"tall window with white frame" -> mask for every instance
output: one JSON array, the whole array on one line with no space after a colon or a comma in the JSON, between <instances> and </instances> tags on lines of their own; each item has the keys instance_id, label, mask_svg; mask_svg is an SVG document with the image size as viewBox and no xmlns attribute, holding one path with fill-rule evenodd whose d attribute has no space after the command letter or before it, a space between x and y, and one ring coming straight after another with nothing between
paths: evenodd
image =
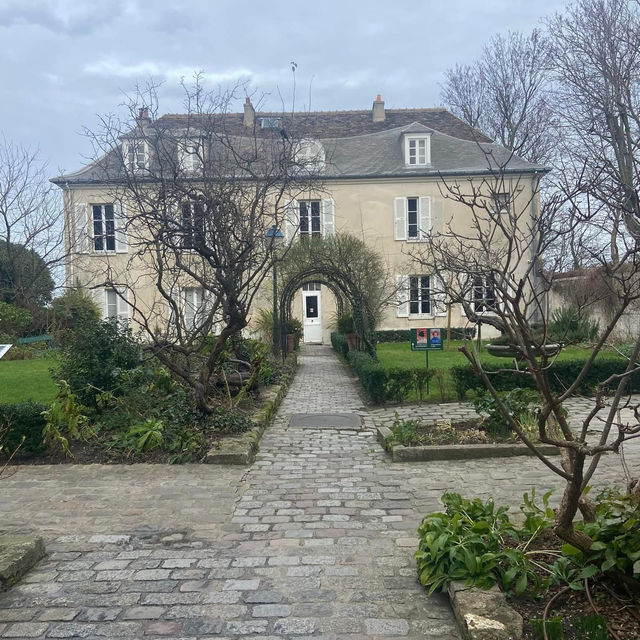
<instances>
[{"instance_id":1,"label":"tall window with white frame","mask_svg":"<svg viewBox=\"0 0 640 640\"><path fill-rule=\"evenodd\" d=\"M409 311L410 315L418 315L431 314L431 299L430 276L424 275L420 276L409 276Z\"/></svg>"},{"instance_id":2,"label":"tall window with white frame","mask_svg":"<svg viewBox=\"0 0 640 640\"><path fill-rule=\"evenodd\" d=\"M111 320L117 320L118 316L118 295L115 289L105 289L104 312L104 318Z\"/></svg>"},{"instance_id":3,"label":"tall window with white frame","mask_svg":"<svg viewBox=\"0 0 640 640\"><path fill-rule=\"evenodd\" d=\"M203 298L203 292L202 288L183 288L184 304L184 317L185 325L188 330L195 328L200 319L199 316L202 310Z\"/></svg>"},{"instance_id":4,"label":"tall window with white frame","mask_svg":"<svg viewBox=\"0 0 640 640\"><path fill-rule=\"evenodd\" d=\"M116 251L115 221L114 208L114 204L103 204L101 205L92 205L93 233L93 247L94 251Z\"/></svg>"},{"instance_id":5,"label":"tall window with white frame","mask_svg":"<svg viewBox=\"0 0 640 640\"><path fill-rule=\"evenodd\" d=\"M299 231L301 238L316 237L321 235L321 205L320 200L311 200L307 201L299 201L300 208L299 212L300 218L300 226Z\"/></svg>"},{"instance_id":6,"label":"tall window with white frame","mask_svg":"<svg viewBox=\"0 0 640 640\"><path fill-rule=\"evenodd\" d=\"M182 202L181 208L182 238L182 249L191 250L196 248L202 239L202 235L204 231L204 208L201 202L194 201Z\"/></svg>"},{"instance_id":7,"label":"tall window with white frame","mask_svg":"<svg viewBox=\"0 0 640 640\"><path fill-rule=\"evenodd\" d=\"M427 140L424 138L415 138L409 140L408 160L409 160L408 164L413 165L423 165L427 164Z\"/></svg>"},{"instance_id":8,"label":"tall window with white frame","mask_svg":"<svg viewBox=\"0 0 640 640\"><path fill-rule=\"evenodd\" d=\"M407 200L407 239L417 239L420 237L419 216L419 199L416 197L409 197Z\"/></svg>"},{"instance_id":9,"label":"tall window with white frame","mask_svg":"<svg viewBox=\"0 0 640 640\"><path fill-rule=\"evenodd\" d=\"M495 312L496 308L496 301L494 281L492 276L483 276L479 275L474 277L473 286L473 299L474 311L477 313Z\"/></svg>"}]
</instances>

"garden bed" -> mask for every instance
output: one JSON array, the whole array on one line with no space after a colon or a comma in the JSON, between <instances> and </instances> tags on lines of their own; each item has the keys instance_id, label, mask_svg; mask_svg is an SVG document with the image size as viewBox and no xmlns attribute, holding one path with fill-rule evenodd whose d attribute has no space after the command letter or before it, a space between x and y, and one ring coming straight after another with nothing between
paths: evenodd
<instances>
[{"instance_id":1,"label":"garden bed","mask_svg":"<svg viewBox=\"0 0 640 640\"><path fill-rule=\"evenodd\" d=\"M609 577L601 577L588 580L589 591L572 589L561 585L555 585L541 594L529 592L523 597L507 596L507 603L520 614L525 621L523 639L528 640L542 640L543 636L541 628L543 616L546 615L548 640L638 640L640 636L640 597L632 601L620 583ZM534 540L529 547L530 551L549 551L560 555L563 542L549 531ZM542 553L536 558L552 564L555 555ZM541 580L546 577L542 569L535 569ZM545 609L554 596L555 598L545 615ZM612 630L616 635L607 632L606 629Z\"/></svg>"},{"instance_id":2,"label":"garden bed","mask_svg":"<svg viewBox=\"0 0 640 640\"><path fill-rule=\"evenodd\" d=\"M401 421L396 417L394 428L377 427L378 440L390 454L393 462L466 459L535 455L529 447L521 443L515 434L509 434L502 437L492 434L483 428L481 419L456 421L446 420L427 422L417 420ZM537 445L538 450L545 455L558 455L557 447L550 445Z\"/></svg>"}]
</instances>

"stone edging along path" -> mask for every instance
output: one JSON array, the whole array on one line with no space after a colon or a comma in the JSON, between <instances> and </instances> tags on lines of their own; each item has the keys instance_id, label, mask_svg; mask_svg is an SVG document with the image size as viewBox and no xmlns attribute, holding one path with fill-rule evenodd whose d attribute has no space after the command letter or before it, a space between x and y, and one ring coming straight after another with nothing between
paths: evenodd
<instances>
[{"instance_id":1,"label":"stone edging along path","mask_svg":"<svg viewBox=\"0 0 640 640\"><path fill-rule=\"evenodd\" d=\"M535 455L530 448L523 444L434 445L409 447L399 444L394 444L388 447L387 442L392 433L388 427L376 426L378 442L390 453L392 462L458 460L503 457L524 456L531 456ZM538 450L544 455L559 455L559 449L552 445L539 445Z\"/></svg>"}]
</instances>

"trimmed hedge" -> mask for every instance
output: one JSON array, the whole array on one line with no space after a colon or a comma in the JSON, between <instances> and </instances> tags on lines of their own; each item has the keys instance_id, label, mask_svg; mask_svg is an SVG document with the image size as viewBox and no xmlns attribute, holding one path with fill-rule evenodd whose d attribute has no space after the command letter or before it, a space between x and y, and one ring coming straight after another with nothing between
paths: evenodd
<instances>
[{"instance_id":1,"label":"trimmed hedge","mask_svg":"<svg viewBox=\"0 0 640 640\"><path fill-rule=\"evenodd\" d=\"M625 370L627 363L625 359L617 357L602 357L595 360L575 392L582 395L593 394L598 383L606 379L613 374L619 374ZM509 391L517 387L524 388L535 388L533 378L527 374L517 375L513 373L513 366L499 367L492 363L486 365L488 370L492 371L489 377L497 391ZM549 370L548 375L551 388L555 392L561 392L569 386L577 377L585 362L583 358L555 362ZM450 371L459 399L464 399L468 390L484 390L484 384L478 375L472 370L471 365L461 365L451 367ZM640 372L636 371L630 378L627 390L633 392L640 392Z\"/></svg>"},{"instance_id":2,"label":"trimmed hedge","mask_svg":"<svg viewBox=\"0 0 640 640\"><path fill-rule=\"evenodd\" d=\"M410 329L404 330L383 330L374 332L375 342L382 343L397 343L410 342ZM470 327L451 327L451 340L473 339L475 336L475 326ZM442 328L443 338L446 338L446 328Z\"/></svg>"},{"instance_id":3,"label":"trimmed hedge","mask_svg":"<svg viewBox=\"0 0 640 640\"><path fill-rule=\"evenodd\" d=\"M45 419L42 412L48 409L48 405L32 402L24 402L22 403L0 404L0 444L2 448L2 454L7 455L12 453L21 442L24 435L25 439L19 451L19 455L36 455L42 453L45 448L43 441L42 433L45 426Z\"/></svg>"},{"instance_id":4,"label":"trimmed hedge","mask_svg":"<svg viewBox=\"0 0 640 640\"><path fill-rule=\"evenodd\" d=\"M369 354L361 351L350 351L347 358L350 365L357 374L366 392L374 403L381 404L389 400L401 402L407 399L410 393L415 390L421 399L433 371L422 367L410 368L386 368Z\"/></svg>"},{"instance_id":5,"label":"trimmed hedge","mask_svg":"<svg viewBox=\"0 0 640 640\"><path fill-rule=\"evenodd\" d=\"M331 334L331 341L333 349L343 357L347 358L349 351L348 343L345 335L341 333L333 332Z\"/></svg>"}]
</instances>

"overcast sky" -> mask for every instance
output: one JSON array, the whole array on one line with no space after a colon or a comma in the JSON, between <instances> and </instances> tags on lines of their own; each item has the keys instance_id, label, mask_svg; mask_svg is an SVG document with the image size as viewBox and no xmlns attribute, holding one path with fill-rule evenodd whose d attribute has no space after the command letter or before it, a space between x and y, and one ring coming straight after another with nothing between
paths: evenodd
<instances>
[{"instance_id":1,"label":"overcast sky","mask_svg":"<svg viewBox=\"0 0 640 640\"><path fill-rule=\"evenodd\" d=\"M211 85L244 80L266 95L265 108L281 109L278 90L289 106L292 94L291 60L296 62L297 107L321 110L370 108L375 95L380 92L388 107L438 107L443 71L457 62L472 62L492 34L512 30L529 31L539 23L541 17L563 9L567 3L559 0L383 0L259 1L243 0L0 0L0 67L3 76L0 91L0 129L8 139L40 148L52 175L80 168L92 147L80 133L83 127L96 128L99 115L117 111L125 93L153 78L162 82L160 113L183 111L178 81L201 69Z\"/></svg>"}]
</instances>

